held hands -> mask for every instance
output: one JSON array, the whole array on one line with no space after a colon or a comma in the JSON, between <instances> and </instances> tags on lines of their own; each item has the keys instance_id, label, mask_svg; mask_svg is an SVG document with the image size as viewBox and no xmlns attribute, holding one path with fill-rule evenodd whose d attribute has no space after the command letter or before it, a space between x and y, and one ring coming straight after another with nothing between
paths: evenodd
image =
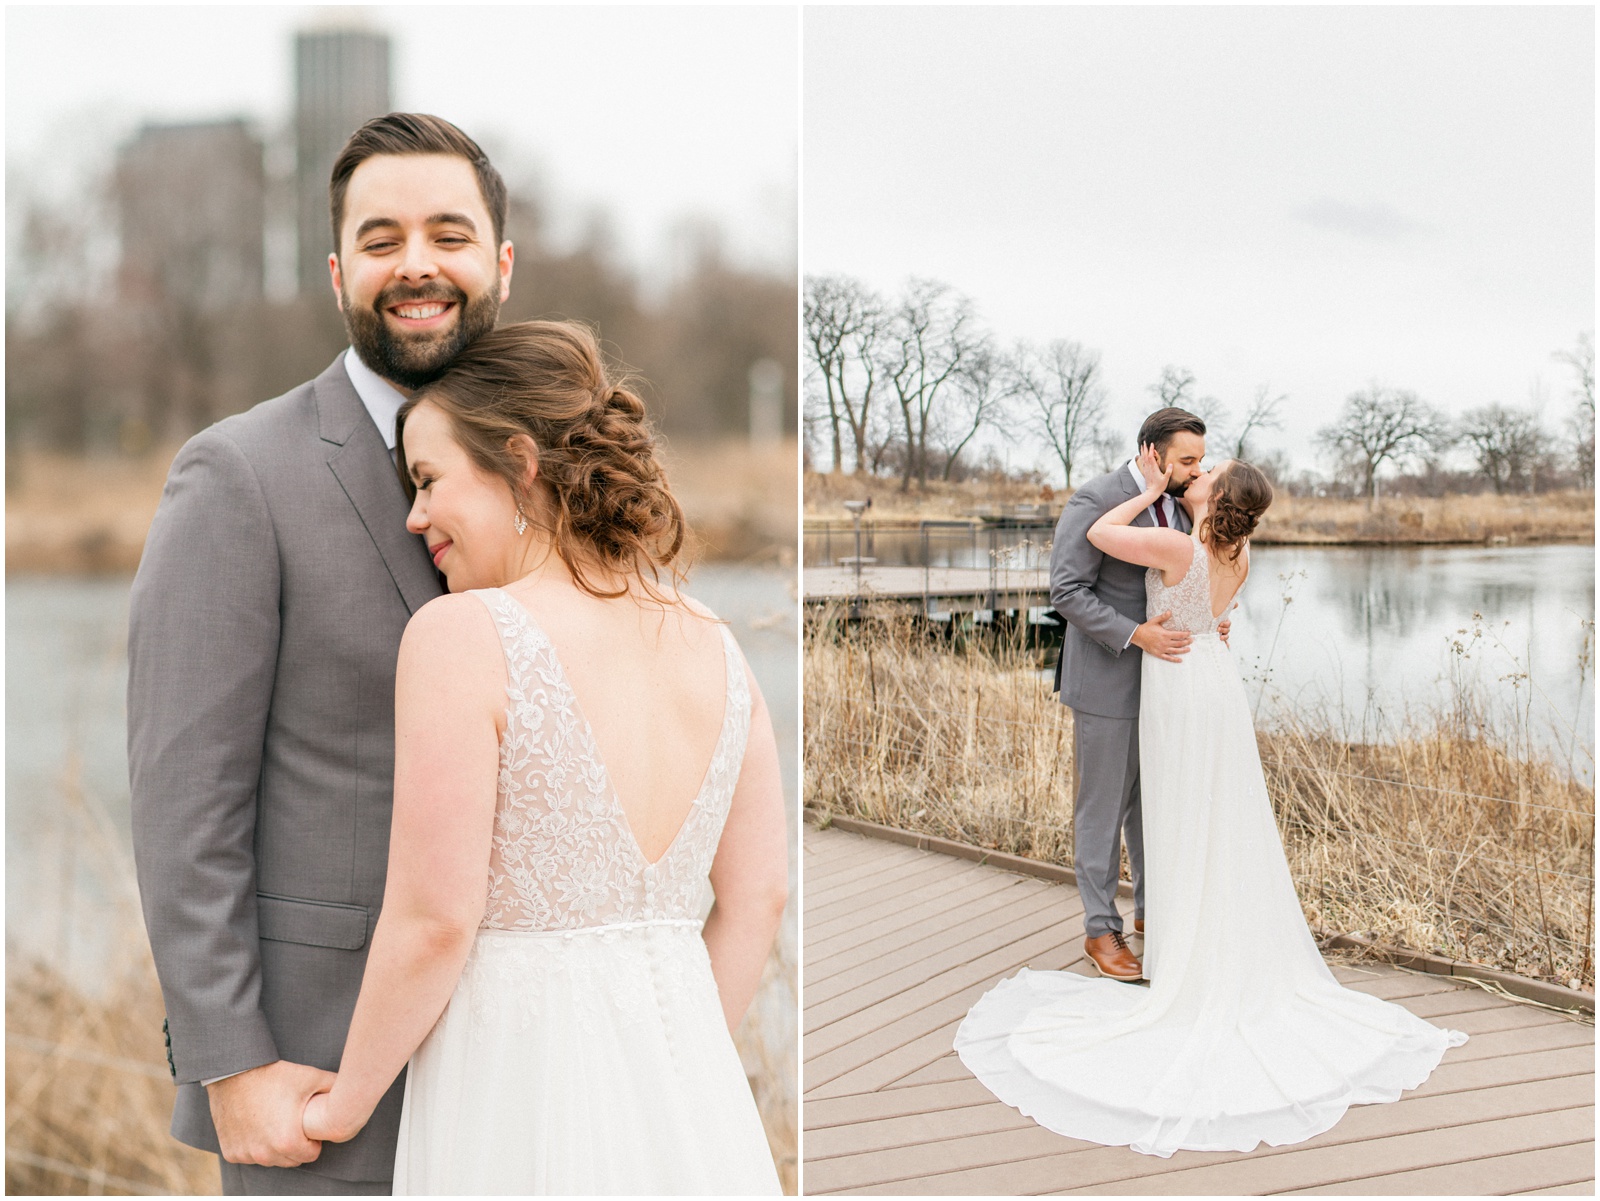
<instances>
[{"instance_id":1,"label":"held hands","mask_svg":"<svg viewBox=\"0 0 1600 1201\"><path fill-rule=\"evenodd\" d=\"M340 1112L342 1108L336 1101L331 1090L331 1081L329 1090L319 1092L310 1097L304 1108L301 1120L306 1139L343 1143L355 1137L365 1125L366 1117L356 1120L354 1116Z\"/></svg>"},{"instance_id":2,"label":"held hands","mask_svg":"<svg viewBox=\"0 0 1600 1201\"><path fill-rule=\"evenodd\" d=\"M1144 444L1136 461L1141 474L1145 481L1147 495L1154 499L1165 492L1171 479L1172 465L1162 468L1154 444Z\"/></svg>"},{"instance_id":3,"label":"held hands","mask_svg":"<svg viewBox=\"0 0 1600 1201\"><path fill-rule=\"evenodd\" d=\"M310 1066L279 1060L213 1083L206 1090L223 1158L229 1162L274 1167L296 1167L315 1160L321 1153L321 1142L305 1135L299 1117L310 1097L333 1086L334 1074Z\"/></svg>"}]
</instances>

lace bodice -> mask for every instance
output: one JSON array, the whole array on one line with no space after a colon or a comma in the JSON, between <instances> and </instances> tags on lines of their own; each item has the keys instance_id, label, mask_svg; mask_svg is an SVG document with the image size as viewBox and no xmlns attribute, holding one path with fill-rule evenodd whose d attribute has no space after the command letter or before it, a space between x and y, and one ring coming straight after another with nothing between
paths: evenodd
<instances>
[{"instance_id":1,"label":"lace bodice","mask_svg":"<svg viewBox=\"0 0 1600 1201\"><path fill-rule=\"evenodd\" d=\"M646 860L631 831L588 724L549 638L522 606L501 589L474 591L489 609L500 635L508 671L506 725L500 744L497 801L488 876L488 898L482 928L528 931L567 930L667 919L700 919L710 899L708 875L742 763L750 723L751 699L741 657L727 626L722 627L726 668L726 700L721 731L701 787L678 834L655 865Z\"/></svg>"},{"instance_id":2,"label":"lace bodice","mask_svg":"<svg viewBox=\"0 0 1600 1201\"><path fill-rule=\"evenodd\" d=\"M1209 583L1209 556L1197 538L1191 536L1193 555L1189 569L1178 583L1169 587L1162 582L1162 572L1156 568L1148 568L1146 574L1147 618L1170 610L1172 615L1166 626L1174 630L1185 630L1193 634L1214 633L1221 619L1212 617Z\"/></svg>"}]
</instances>

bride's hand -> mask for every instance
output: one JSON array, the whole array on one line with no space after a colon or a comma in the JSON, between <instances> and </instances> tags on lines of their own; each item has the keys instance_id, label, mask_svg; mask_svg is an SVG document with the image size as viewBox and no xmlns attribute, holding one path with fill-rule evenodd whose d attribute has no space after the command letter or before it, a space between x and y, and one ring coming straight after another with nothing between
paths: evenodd
<instances>
[{"instance_id":1,"label":"bride's hand","mask_svg":"<svg viewBox=\"0 0 1600 1201\"><path fill-rule=\"evenodd\" d=\"M1171 478L1172 469L1170 465L1164 468L1160 466L1159 457L1153 444L1146 444L1141 450L1136 462L1147 487L1147 492L1164 493Z\"/></svg>"},{"instance_id":2,"label":"bride's hand","mask_svg":"<svg viewBox=\"0 0 1600 1201\"><path fill-rule=\"evenodd\" d=\"M323 1091L310 1096L302 1116L302 1126L306 1139L338 1143L348 1141L357 1135L365 1124L365 1120L357 1121L337 1112L332 1091Z\"/></svg>"}]
</instances>

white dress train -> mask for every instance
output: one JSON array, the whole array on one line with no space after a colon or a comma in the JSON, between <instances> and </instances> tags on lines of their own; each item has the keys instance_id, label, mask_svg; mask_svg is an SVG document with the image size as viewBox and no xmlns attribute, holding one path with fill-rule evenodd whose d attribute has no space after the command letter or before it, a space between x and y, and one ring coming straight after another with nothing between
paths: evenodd
<instances>
[{"instance_id":1,"label":"white dress train","mask_svg":"<svg viewBox=\"0 0 1600 1201\"><path fill-rule=\"evenodd\" d=\"M549 640L527 612L505 592L493 589L476 592L493 614L507 658L508 700L484 918L452 999L409 1065L394 1175L394 1194L777 1195L780 1188L754 1099L727 1027L700 928L710 894L707 878L742 762L752 710L741 654L724 626L727 698L717 747L689 815L664 856L648 863L630 831L585 718Z\"/></svg>"},{"instance_id":2,"label":"white dress train","mask_svg":"<svg viewBox=\"0 0 1600 1201\"><path fill-rule=\"evenodd\" d=\"M980 997L956 1033L955 1048L963 1062L999 1099L1057 1133L1167 1158L1176 1150L1241 1151L1302 1141L1332 1127L1351 1105L1392 1101L1426 1079L1449 1047L1464 1044L1467 1035L1433 1026L1400 1007L1340 986L1319 955L1298 902L1265 786L1248 702L1235 661L1217 635L1210 608L1206 551L1195 541L1192 564L1181 582L1168 589L1154 568L1147 573L1148 612L1173 611L1172 625L1193 633L1191 649L1178 664L1143 655L1139 736L1145 858L1147 988L1060 971L1023 970Z\"/></svg>"}]
</instances>

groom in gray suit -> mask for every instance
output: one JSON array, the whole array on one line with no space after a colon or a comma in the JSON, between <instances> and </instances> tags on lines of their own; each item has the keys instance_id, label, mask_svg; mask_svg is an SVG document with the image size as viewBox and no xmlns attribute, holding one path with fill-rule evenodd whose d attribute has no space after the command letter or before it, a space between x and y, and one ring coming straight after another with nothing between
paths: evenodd
<instances>
[{"instance_id":1,"label":"groom in gray suit","mask_svg":"<svg viewBox=\"0 0 1600 1201\"><path fill-rule=\"evenodd\" d=\"M308 1097L332 1083L360 986L369 938L384 898L394 755L393 688L400 637L412 613L443 591L423 541L404 528L409 507L394 465L395 417L406 393L435 378L464 347L492 328L509 287L513 248L503 238L507 196L500 176L471 138L438 117L397 113L372 121L353 134L333 168L331 278L352 346L315 379L196 435L175 457L132 590L128 706L134 845L143 910L166 1004L169 1066L178 1089L171 1131L182 1143L219 1153L225 1194L389 1194L404 1078L398 1079L358 1138L326 1148L305 1138L299 1119Z\"/></svg>"},{"instance_id":2,"label":"groom in gray suit","mask_svg":"<svg viewBox=\"0 0 1600 1201\"><path fill-rule=\"evenodd\" d=\"M1055 682L1062 703L1073 710L1076 791L1074 803L1075 873L1085 912L1086 952L1102 975L1132 982L1142 978L1142 965L1125 940L1122 919L1115 905L1122 842L1125 836L1134 889L1135 931L1143 935L1144 873L1139 784L1138 724L1142 653L1177 662L1189 648L1190 634L1163 628L1168 613L1146 618L1145 568L1106 556L1088 542L1088 529L1103 514L1146 490L1136 463L1132 460L1078 488L1066 505L1054 533L1050 564L1051 604L1067 624ZM1163 466L1173 468L1166 495L1134 519L1134 525L1161 525L1189 532L1189 518L1176 500L1201 471L1206 425L1200 417L1179 408L1165 408L1148 416L1139 433L1138 446L1154 445Z\"/></svg>"}]
</instances>

